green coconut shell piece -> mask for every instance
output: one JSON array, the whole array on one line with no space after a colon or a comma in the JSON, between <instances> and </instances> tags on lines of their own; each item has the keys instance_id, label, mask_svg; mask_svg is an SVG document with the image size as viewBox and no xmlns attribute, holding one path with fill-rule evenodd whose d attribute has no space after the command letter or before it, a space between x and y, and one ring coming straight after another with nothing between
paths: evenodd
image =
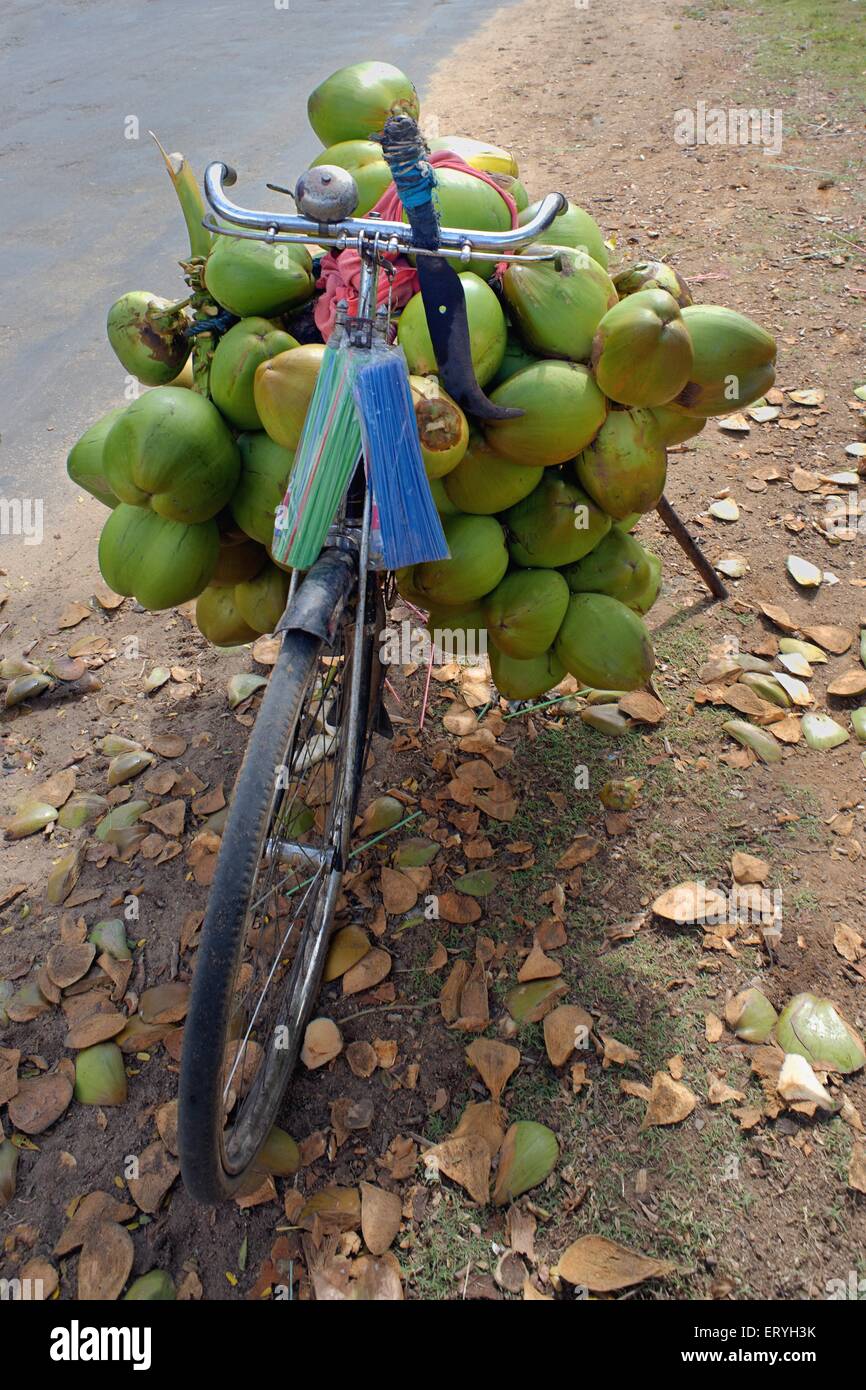
<instances>
[{"instance_id":1,"label":"green coconut shell piece","mask_svg":"<svg viewBox=\"0 0 866 1390\"><path fill-rule=\"evenodd\" d=\"M546 1180L554 1168L559 1156L559 1147L555 1134L546 1126L530 1121L518 1121L510 1126L501 1146L496 1180L492 1195L493 1204L500 1206L509 1203Z\"/></svg>"},{"instance_id":2,"label":"green coconut shell piece","mask_svg":"<svg viewBox=\"0 0 866 1390\"><path fill-rule=\"evenodd\" d=\"M174 1284L169 1274L164 1271L154 1269L136 1279L124 1295L122 1301L174 1301L177 1297Z\"/></svg>"},{"instance_id":3,"label":"green coconut shell piece","mask_svg":"<svg viewBox=\"0 0 866 1390\"><path fill-rule=\"evenodd\" d=\"M122 1051L114 1041L99 1044L79 1051L75 1061L75 1097L81 1104L107 1106L123 1105L127 1097L127 1080Z\"/></svg>"},{"instance_id":4,"label":"green coconut shell piece","mask_svg":"<svg viewBox=\"0 0 866 1390\"><path fill-rule=\"evenodd\" d=\"M125 923L120 919L107 919L97 923L88 934L88 940L116 960L130 960L132 954L127 940Z\"/></svg>"},{"instance_id":5,"label":"green coconut shell piece","mask_svg":"<svg viewBox=\"0 0 866 1390\"><path fill-rule=\"evenodd\" d=\"M522 1024L538 1022L550 1011L566 992L567 987L560 979L542 979L519 985L509 991L505 998L505 1005L515 1022Z\"/></svg>"},{"instance_id":6,"label":"green coconut shell piece","mask_svg":"<svg viewBox=\"0 0 866 1390\"><path fill-rule=\"evenodd\" d=\"M255 1169L281 1177L292 1176L300 1167L301 1157L297 1143L283 1129L273 1126L254 1163Z\"/></svg>"},{"instance_id":7,"label":"green coconut shell piece","mask_svg":"<svg viewBox=\"0 0 866 1390\"><path fill-rule=\"evenodd\" d=\"M776 1040L786 1053L794 1053L804 1057L813 1065L821 1064L843 1074L854 1073L866 1064L866 1047L862 1038L845 1019L831 1000L802 992L790 1000L779 1017L775 1030Z\"/></svg>"},{"instance_id":8,"label":"green coconut shell piece","mask_svg":"<svg viewBox=\"0 0 866 1390\"><path fill-rule=\"evenodd\" d=\"M738 994L729 1003L726 1009L726 1020L737 1037L752 1043L763 1043L770 1037L779 1017L774 1007L760 989L752 987Z\"/></svg>"}]
</instances>

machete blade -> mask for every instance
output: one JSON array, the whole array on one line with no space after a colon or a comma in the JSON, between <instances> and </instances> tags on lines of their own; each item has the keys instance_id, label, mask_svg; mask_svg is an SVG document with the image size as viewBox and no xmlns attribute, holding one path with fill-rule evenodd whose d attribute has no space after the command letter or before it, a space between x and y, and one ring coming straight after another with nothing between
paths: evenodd
<instances>
[{"instance_id":1,"label":"machete blade","mask_svg":"<svg viewBox=\"0 0 866 1390\"><path fill-rule=\"evenodd\" d=\"M448 393L463 409L482 420L505 420L522 416L522 410L497 406L483 392L477 381L471 355L471 346L465 298L459 276L443 257L418 256L416 264L429 332L442 383Z\"/></svg>"}]
</instances>

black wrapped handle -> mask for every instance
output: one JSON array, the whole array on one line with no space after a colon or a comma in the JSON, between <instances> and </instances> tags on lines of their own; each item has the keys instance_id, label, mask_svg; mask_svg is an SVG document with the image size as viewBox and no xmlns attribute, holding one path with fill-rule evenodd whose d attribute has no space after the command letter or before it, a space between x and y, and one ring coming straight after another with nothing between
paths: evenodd
<instances>
[{"instance_id":1,"label":"black wrapped handle","mask_svg":"<svg viewBox=\"0 0 866 1390\"><path fill-rule=\"evenodd\" d=\"M497 406L488 399L477 382L473 363L465 298L459 277L447 260L439 255L439 224L434 202L435 174L429 160L429 151L416 122L406 114L388 117L379 139L412 231L413 244L422 254L418 256L417 267L428 328L442 381L449 394L468 412L480 418L493 421L519 417L523 411Z\"/></svg>"}]
</instances>

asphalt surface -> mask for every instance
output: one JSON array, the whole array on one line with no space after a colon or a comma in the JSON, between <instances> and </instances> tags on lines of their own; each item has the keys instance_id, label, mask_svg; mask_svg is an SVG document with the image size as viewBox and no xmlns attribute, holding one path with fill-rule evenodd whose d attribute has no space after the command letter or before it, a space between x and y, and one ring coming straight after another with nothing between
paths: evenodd
<instances>
[{"instance_id":1,"label":"asphalt surface","mask_svg":"<svg viewBox=\"0 0 866 1390\"><path fill-rule=\"evenodd\" d=\"M78 436L105 411L123 402L124 375L103 334L106 310L119 295L135 288L178 299L186 292L177 263L186 250L185 230L160 155L147 133L153 129L168 151L182 151L199 175L208 159L223 159L238 169L235 200L263 208L282 201L264 188L266 180L291 185L321 147L306 121L306 96L319 81L345 63L371 57L395 63L409 73L421 93L434 65L506 0L286 0L138 0L57 0L48 6L28 0L4 0L0 30L0 497L44 498L45 528L50 535L77 491L65 476L65 455Z\"/></svg>"}]
</instances>

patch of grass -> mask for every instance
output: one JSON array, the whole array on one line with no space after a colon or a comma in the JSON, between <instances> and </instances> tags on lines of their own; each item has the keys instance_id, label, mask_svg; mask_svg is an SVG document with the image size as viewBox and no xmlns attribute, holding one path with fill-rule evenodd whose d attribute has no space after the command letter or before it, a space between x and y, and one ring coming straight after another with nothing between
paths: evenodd
<instances>
[{"instance_id":1,"label":"patch of grass","mask_svg":"<svg viewBox=\"0 0 866 1390\"><path fill-rule=\"evenodd\" d=\"M799 83L820 80L833 94L833 114L836 119L848 119L862 108L863 53L866 48L866 10L859 0L763 0L759 6L752 0L705 0L702 5L689 7L683 14L693 21L711 21L724 11L733 17L737 33L746 39L752 55L749 92L737 99L750 105L761 100L754 90L756 77L774 84L779 95L795 95ZM800 114L794 109L782 113L785 126L798 127Z\"/></svg>"},{"instance_id":2,"label":"patch of grass","mask_svg":"<svg viewBox=\"0 0 866 1390\"><path fill-rule=\"evenodd\" d=\"M471 1225L478 1221L478 1213L464 1205L456 1189L442 1185L441 1202L429 1211L422 1228L423 1236L413 1252L408 1276L411 1280L416 1297L423 1300L442 1301L461 1297L458 1275L470 1262L474 1270L488 1270L491 1266L491 1254L488 1244L471 1230Z\"/></svg>"}]
</instances>

